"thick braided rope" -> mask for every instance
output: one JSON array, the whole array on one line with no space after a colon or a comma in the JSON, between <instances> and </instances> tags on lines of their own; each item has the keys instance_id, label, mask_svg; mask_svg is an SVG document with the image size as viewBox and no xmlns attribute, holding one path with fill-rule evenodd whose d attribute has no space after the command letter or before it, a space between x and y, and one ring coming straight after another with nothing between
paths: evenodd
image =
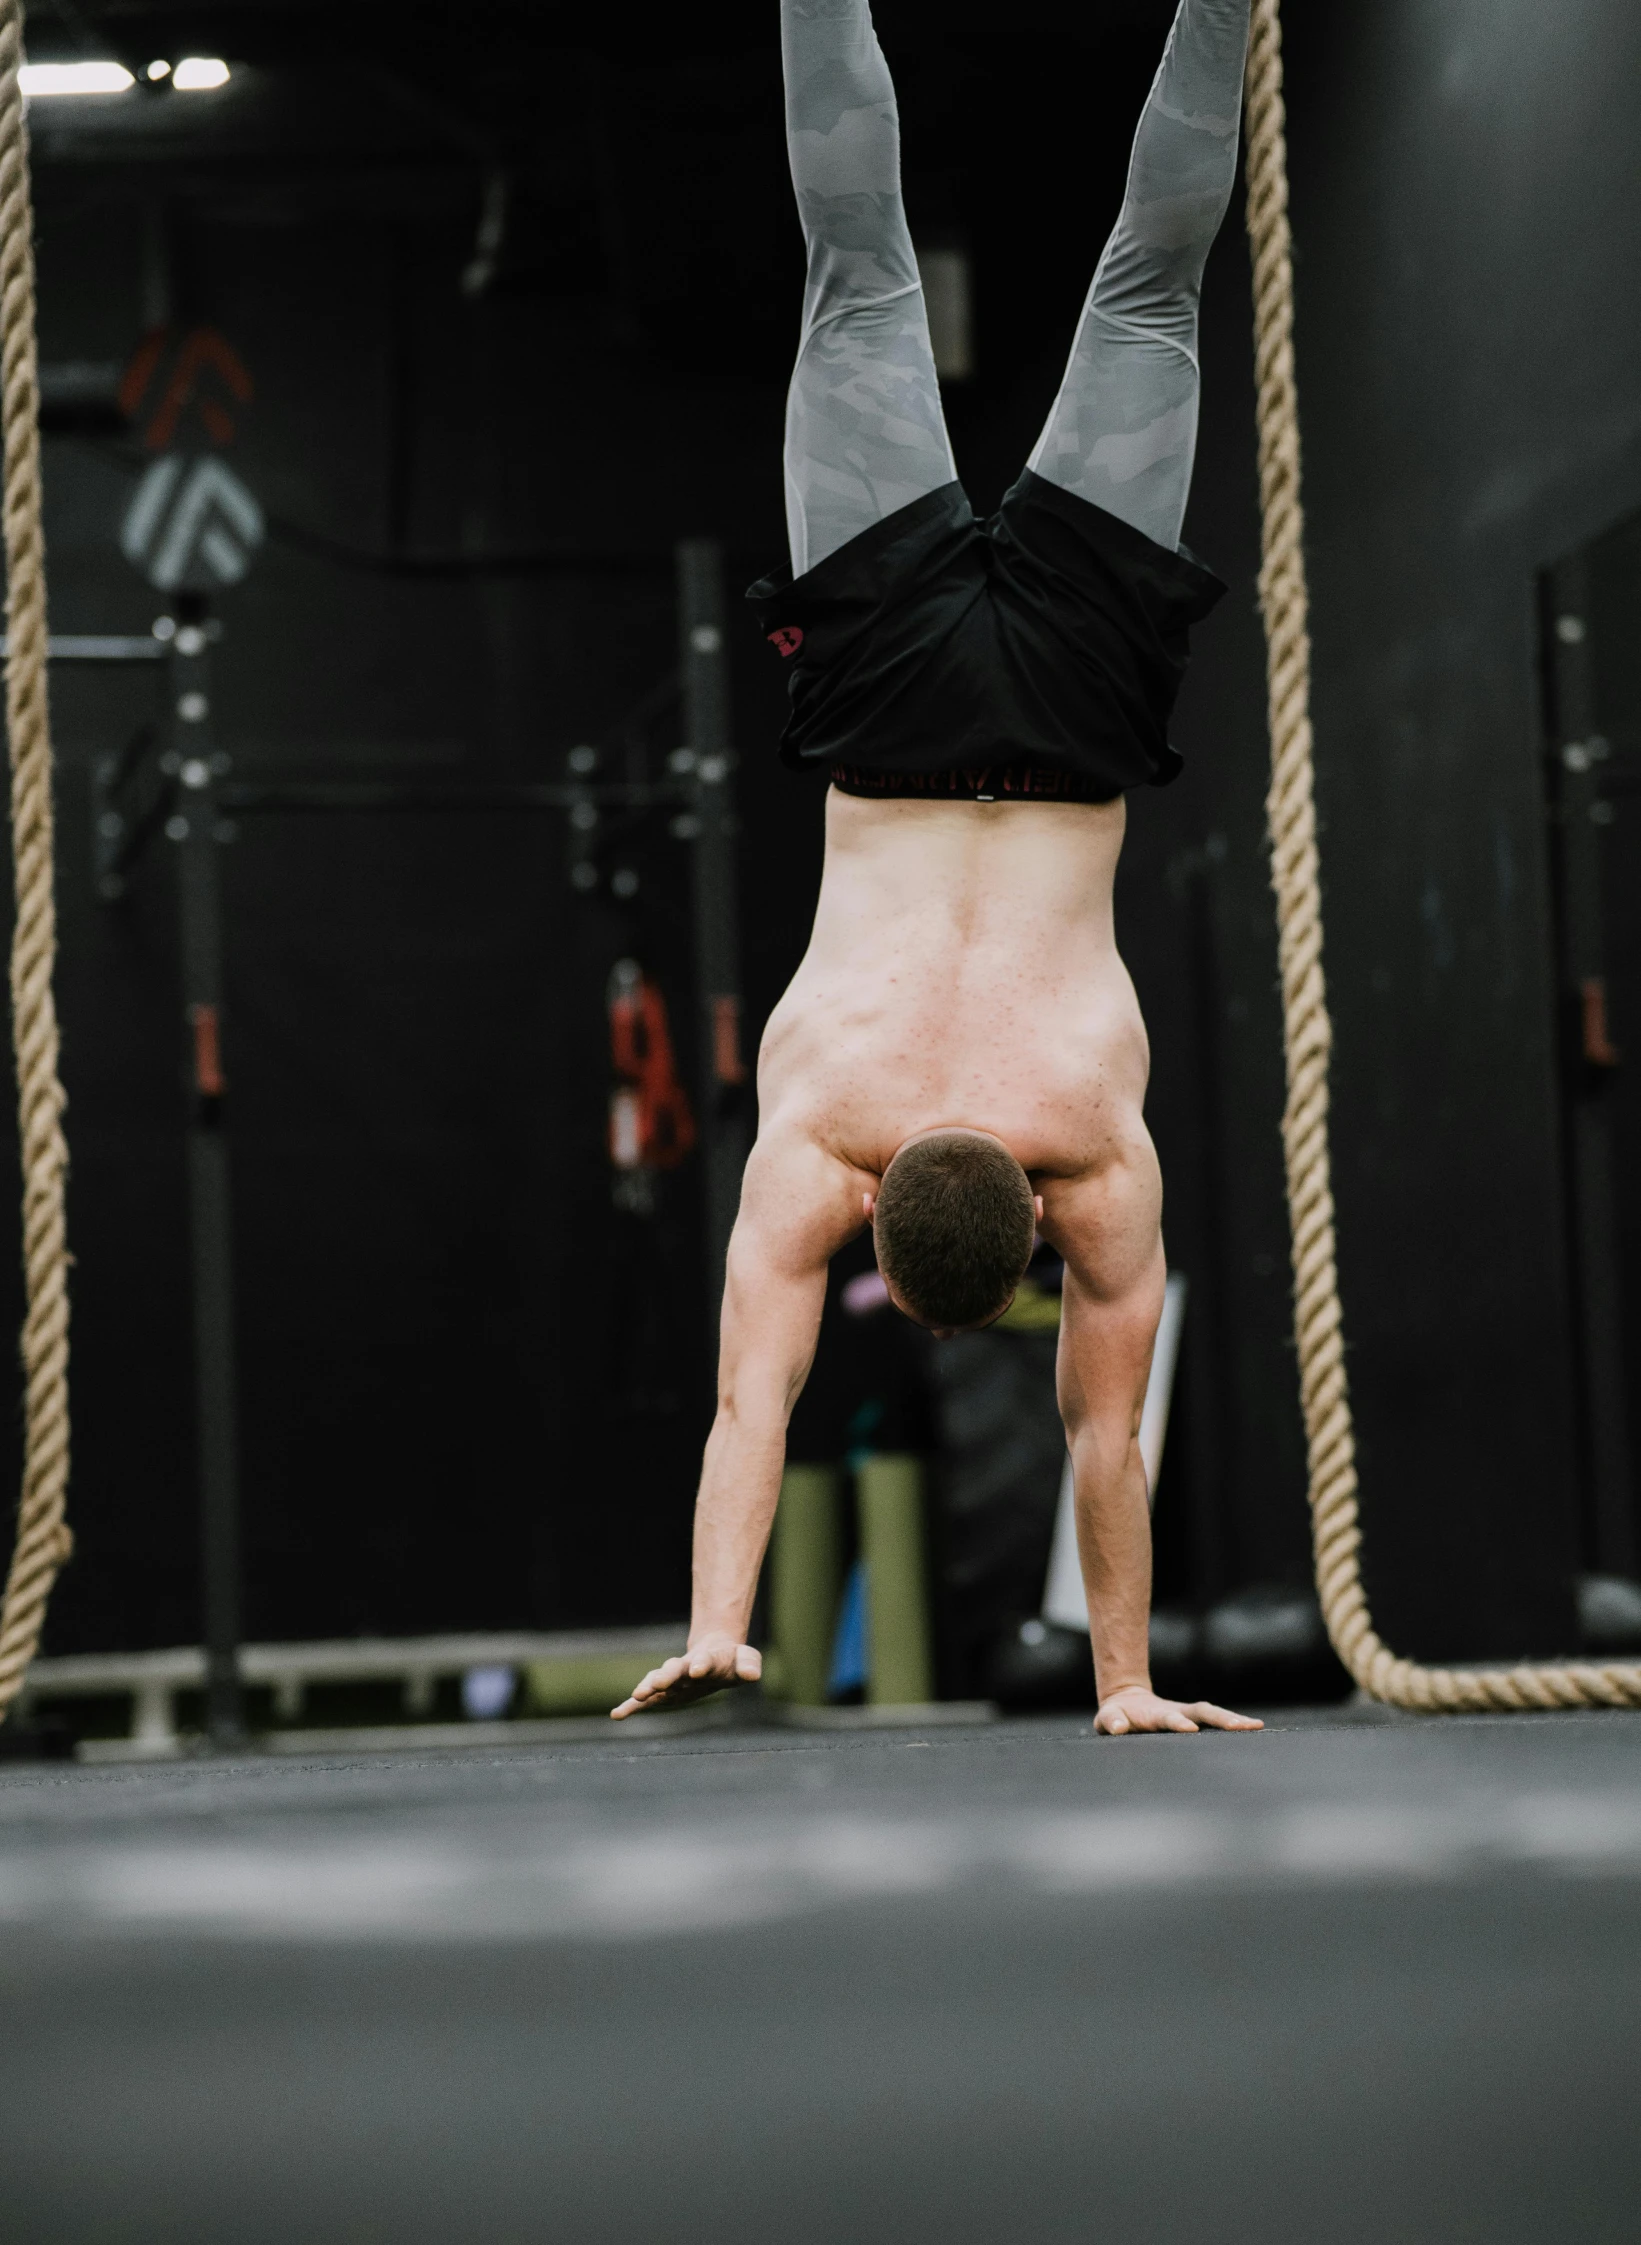
<instances>
[{"instance_id":1,"label":"thick braided rope","mask_svg":"<svg viewBox=\"0 0 1641 2245\"><path fill-rule=\"evenodd\" d=\"M1420 1710L1460 1711L1641 1704L1641 1664L1526 1665L1479 1671L1427 1667L1392 1655L1373 1628L1361 1577L1357 1480L1337 1281L1328 1125L1331 1031L1322 961L1322 920L1313 790L1308 597L1303 554L1299 428L1292 339L1293 283L1288 205L1279 0L1254 0L1247 91L1247 219L1253 258L1259 459L1263 528L1260 592L1267 640L1272 772L1268 806L1278 918L1287 1075L1283 1136L1292 1239L1296 1327L1318 1591L1331 1641L1360 1687L1383 1701Z\"/></svg>"},{"instance_id":2,"label":"thick braided rope","mask_svg":"<svg viewBox=\"0 0 1641 2245\"><path fill-rule=\"evenodd\" d=\"M0 0L0 422L3 426L3 507L9 644L6 684L16 908L11 974L23 1183L25 1446L16 1544L0 1610L0 1718L15 1696L37 1648L49 1593L72 1544L64 1517L69 1452L67 1264L64 1201L65 1152L52 976L55 954L52 768L47 689L47 634L39 452L32 217L26 124L19 81L22 46L22 0Z\"/></svg>"}]
</instances>

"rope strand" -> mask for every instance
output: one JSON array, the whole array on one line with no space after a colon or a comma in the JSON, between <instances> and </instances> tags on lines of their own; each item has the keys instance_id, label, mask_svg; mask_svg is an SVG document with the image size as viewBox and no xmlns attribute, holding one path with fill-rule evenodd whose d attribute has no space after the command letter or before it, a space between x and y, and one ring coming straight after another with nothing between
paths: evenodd
<instances>
[{"instance_id":1,"label":"rope strand","mask_svg":"<svg viewBox=\"0 0 1641 2245\"><path fill-rule=\"evenodd\" d=\"M3 508L9 648L5 679L16 905L11 982L23 1182L22 1241L27 1307L21 1342L26 1396L24 1460L16 1544L0 1610L0 1720L14 1699L38 1646L47 1600L73 1542L64 1518L69 1459L67 1264L64 1185L66 1164L53 977L56 947L51 746L47 686L47 633L39 451L34 276L27 130L19 79L22 50L22 0L0 0L0 426L3 430Z\"/></svg>"},{"instance_id":2,"label":"rope strand","mask_svg":"<svg viewBox=\"0 0 1641 2245\"><path fill-rule=\"evenodd\" d=\"M1289 220L1279 0L1254 0L1247 84L1247 223L1252 248L1259 463L1263 540L1260 595L1267 639L1271 780L1267 805L1277 908L1288 1093L1282 1127L1292 1239L1296 1333L1318 1592L1330 1639L1358 1686L1378 1699L1407 1708L1450 1712L1596 1705L1641 1706L1641 1663L1528 1664L1489 1670L1431 1668L1393 1655L1375 1632L1360 1573L1358 1486L1337 1277L1328 1126L1331 1026L1323 968L1321 895L1315 816L1307 585L1303 552L1299 427L1293 351L1293 275Z\"/></svg>"}]
</instances>

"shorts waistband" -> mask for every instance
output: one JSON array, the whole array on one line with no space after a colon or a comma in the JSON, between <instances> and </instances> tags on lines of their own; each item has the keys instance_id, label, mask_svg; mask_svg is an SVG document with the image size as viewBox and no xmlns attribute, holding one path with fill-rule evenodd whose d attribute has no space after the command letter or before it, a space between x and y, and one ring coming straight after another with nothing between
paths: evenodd
<instances>
[{"instance_id":1,"label":"shorts waistband","mask_svg":"<svg viewBox=\"0 0 1641 2245\"><path fill-rule=\"evenodd\" d=\"M1071 769L1022 762L979 768L963 768L926 772L894 772L841 764L830 768L830 779L840 792L870 798L983 801L1036 800L1105 803L1116 799L1107 781Z\"/></svg>"}]
</instances>

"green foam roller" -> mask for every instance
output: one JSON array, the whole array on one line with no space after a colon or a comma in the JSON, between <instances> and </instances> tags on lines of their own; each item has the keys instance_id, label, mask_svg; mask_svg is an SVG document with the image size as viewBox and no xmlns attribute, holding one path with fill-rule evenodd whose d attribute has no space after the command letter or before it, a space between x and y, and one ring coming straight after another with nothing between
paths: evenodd
<instances>
[{"instance_id":1,"label":"green foam roller","mask_svg":"<svg viewBox=\"0 0 1641 2245\"><path fill-rule=\"evenodd\" d=\"M525 1663L522 1674L522 1713L531 1717L555 1718L605 1713L630 1695L636 1684L665 1657L628 1654L623 1656L599 1655Z\"/></svg>"},{"instance_id":2,"label":"green foam roller","mask_svg":"<svg viewBox=\"0 0 1641 2245\"><path fill-rule=\"evenodd\" d=\"M841 1580L841 1477L838 1467L789 1463L784 1472L772 1539L769 1588L770 1633L775 1657L766 1666L766 1690L802 1705L824 1705Z\"/></svg>"},{"instance_id":3,"label":"green foam roller","mask_svg":"<svg viewBox=\"0 0 1641 2245\"><path fill-rule=\"evenodd\" d=\"M866 1571L868 1635L868 1703L876 1705L927 1705L934 1697L924 1525L923 1471L920 1459L888 1453L865 1458L857 1469L857 1496L861 1552Z\"/></svg>"}]
</instances>

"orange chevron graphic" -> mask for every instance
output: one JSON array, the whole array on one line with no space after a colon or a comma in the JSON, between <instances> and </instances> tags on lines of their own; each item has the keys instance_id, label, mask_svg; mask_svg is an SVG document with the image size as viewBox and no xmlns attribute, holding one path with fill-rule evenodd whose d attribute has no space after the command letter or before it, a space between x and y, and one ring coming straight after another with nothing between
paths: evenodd
<instances>
[{"instance_id":1,"label":"orange chevron graphic","mask_svg":"<svg viewBox=\"0 0 1641 2245\"><path fill-rule=\"evenodd\" d=\"M128 418L135 419L148 401L152 408L142 436L145 448L159 452L172 442L186 408L194 407L212 443L226 446L236 432L232 411L216 397L202 391L202 378L212 373L237 404L248 404L254 396L254 384L242 360L222 335L211 327L189 330L179 340L170 329L153 329L140 341L121 382L117 401Z\"/></svg>"}]
</instances>

